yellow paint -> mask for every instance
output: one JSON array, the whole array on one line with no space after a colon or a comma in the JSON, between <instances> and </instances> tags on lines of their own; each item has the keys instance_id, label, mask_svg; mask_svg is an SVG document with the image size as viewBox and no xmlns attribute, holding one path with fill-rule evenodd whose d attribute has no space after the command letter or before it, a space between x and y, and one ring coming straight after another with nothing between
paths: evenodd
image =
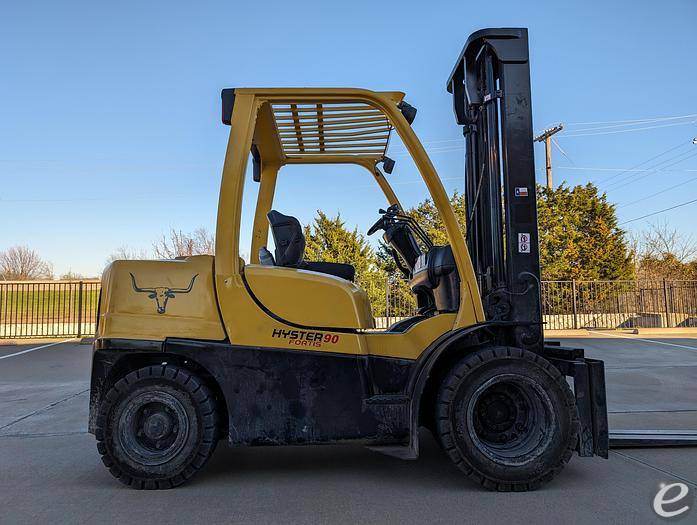
<instances>
[{"instance_id":1,"label":"yellow paint","mask_svg":"<svg viewBox=\"0 0 697 525\"><path fill-rule=\"evenodd\" d=\"M182 260L164 261L116 261L109 266L102 277L102 295L97 337L161 340L167 337L175 337L220 340L224 339L225 334L218 315L213 284L213 256L193 256ZM185 291L192 282L191 291ZM158 313L158 306L162 308L162 313ZM134 288L133 277L136 283Z\"/></svg>"},{"instance_id":2,"label":"yellow paint","mask_svg":"<svg viewBox=\"0 0 697 525\"><path fill-rule=\"evenodd\" d=\"M439 336L453 329L456 316L454 313L435 315L412 326L404 333L367 333L365 336L369 354L388 357L397 357L407 359L417 359L426 348Z\"/></svg>"},{"instance_id":3,"label":"yellow paint","mask_svg":"<svg viewBox=\"0 0 697 525\"><path fill-rule=\"evenodd\" d=\"M374 327L374 321L371 313L369 300L366 292L353 283L334 276L310 271L288 268L254 265L247 265L244 269L244 274L251 290L258 300L272 313L290 323L313 327L321 327L367 329Z\"/></svg>"},{"instance_id":4,"label":"yellow paint","mask_svg":"<svg viewBox=\"0 0 697 525\"><path fill-rule=\"evenodd\" d=\"M269 226L267 214L272 208L273 199L276 185L278 170L278 166L274 164L267 164L266 162L262 168L262 175L258 194L253 227L250 255L251 262L255 264L259 264L259 250L267 245Z\"/></svg>"},{"instance_id":5,"label":"yellow paint","mask_svg":"<svg viewBox=\"0 0 697 525\"><path fill-rule=\"evenodd\" d=\"M231 344L354 354L367 354L416 359L432 341L452 329L469 326L485 319L472 264L447 195L426 152L396 105L405 97L402 92L375 92L361 89L280 88L276 89L237 89L221 183L216 234L216 257L191 257L182 261L117 261L105 272L98 336L161 340L169 336L221 340L227 335ZM362 166L370 172L389 204L398 204L398 199L388 182L377 168L383 154L348 155L344 153L300 156L285 156L270 104L366 104L385 118L398 134L412 157L443 220L461 280L459 309L457 313L441 314L420 322L403 333L383 333L364 330L374 326L366 293L352 283L327 275L295 269L258 266L258 249L267 243L269 229L266 214L272 207L279 170L287 164L327 164L350 163ZM247 163L252 142L259 148L262 159L262 174L252 234L251 263L245 267L239 253L241 210ZM165 313L157 313L153 298L133 290L129 275L132 271L137 277L139 286L184 288L195 273L199 275L190 293L169 298ZM298 328L292 324L358 330L357 334ZM243 273L258 299L276 318L268 314L250 297L242 278Z\"/></svg>"}]
</instances>

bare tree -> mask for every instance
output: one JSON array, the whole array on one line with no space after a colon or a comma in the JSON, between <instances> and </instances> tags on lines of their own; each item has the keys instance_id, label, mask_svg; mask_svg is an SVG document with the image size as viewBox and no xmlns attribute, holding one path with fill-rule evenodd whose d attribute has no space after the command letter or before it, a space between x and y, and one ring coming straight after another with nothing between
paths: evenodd
<instances>
[{"instance_id":1,"label":"bare tree","mask_svg":"<svg viewBox=\"0 0 697 525\"><path fill-rule=\"evenodd\" d=\"M71 270L68 270L67 272L60 275L60 279L63 280L81 280L85 278L82 274L75 272Z\"/></svg>"},{"instance_id":2,"label":"bare tree","mask_svg":"<svg viewBox=\"0 0 697 525\"><path fill-rule=\"evenodd\" d=\"M637 275L641 278L657 279L655 278L684 279L695 278L695 262L697 258L697 245L691 235L682 233L678 229L670 227L666 221L651 224L648 230L644 232L637 241Z\"/></svg>"},{"instance_id":3,"label":"bare tree","mask_svg":"<svg viewBox=\"0 0 697 525\"><path fill-rule=\"evenodd\" d=\"M131 248L127 246L120 246L107 258L106 265L108 265L113 262L117 260L141 260L150 258L146 250Z\"/></svg>"},{"instance_id":4,"label":"bare tree","mask_svg":"<svg viewBox=\"0 0 697 525\"><path fill-rule=\"evenodd\" d=\"M691 235L680 232L675 228L671 228L666 221L661 221L650 225L650 229L643 234L642 244L642 253L652 257L660 257L668 255L672 255L677 261L684 264L693 260L697 255L697 245Z\"/></svg>"},{"instance_id":5,"label":"bare tree","mask_svg":"<svg viewBox=\"0 0 697 525\"><path fill-rule=\"evenodd\" d=\"M171 229L168 235L163 234L161 238L153 244L153 248L156 258L167 259L173 259L177 257L208 254L213 256L215 249L215 243L213 235L202 227L196 229L191 233L187 233L180 230Z\"/></svg>"},{"instance_id":6,"label":"bare tree","mask_svg":"<svg viewBox=\"0 0 697 525\"><path fill-rule=\"evenodd\" d=\"M51 264L41 259L38 253L26 246L14 246L0 253L0 279L5 280L20 280L53 279L53 270Z\"/></svg>"}]
</instances>

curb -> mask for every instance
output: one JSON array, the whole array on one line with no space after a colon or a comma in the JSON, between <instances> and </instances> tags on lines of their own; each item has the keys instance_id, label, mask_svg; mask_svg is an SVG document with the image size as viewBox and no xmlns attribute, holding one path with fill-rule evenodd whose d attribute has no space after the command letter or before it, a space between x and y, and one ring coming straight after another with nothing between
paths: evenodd
<instances>
[{"instance_id":1,"label":"curb","mask_svg":"<svg viewBox=\"0 0 697 525\"><path fill-rule=\"evenodd\" d=\"M42 344L46 344L64 341L66 340L66 337L44 337L42 338L30 338L0 339L0 347L5 346L12 346ZM74 341L77 342L77 339Z\"/></svg>"},{"instance_id":2,"label":"curb","mask_svg":"<svg viewBox=\"0 0 697 525\"><path fill-rule=\"evenodd\" d=\"M645 328L623 329L589 329L567 330L556 330L546 329L544 332L546 338L563 337L590 337L607 333L634 335L680 337L697 337L697 328L691 327L687 328L678 327L674 328Z\"/></svg>"}]
</instances>

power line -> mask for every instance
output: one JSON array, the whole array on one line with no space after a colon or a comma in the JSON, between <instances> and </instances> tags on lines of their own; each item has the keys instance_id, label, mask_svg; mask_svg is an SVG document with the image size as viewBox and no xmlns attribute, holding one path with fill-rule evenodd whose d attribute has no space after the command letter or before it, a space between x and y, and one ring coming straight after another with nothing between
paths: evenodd
<instances>
[{"instance_id":1,"label":"power line","mask_svg":"<svg viewBox=\"0 0 697 525\"><path fill-rule=\"evenodd\" d=\"M563 135L561 138L570 138L594 136L606 135L641 131L689 124L693 124L697 122L697 120L690 120L692 121L666 124L619 130L609 131L602 131L587 133L580 132L584 130Z\"/></svg>"},{"instance_id":2,"label":"power line","mask_svg":"<svg viewBox=\"0 0 697 525\"><path fill-rule=\"evenodd\" d=\"M557 147L557 148L567 160L573 164L574 164L573 160L570 157L561 147L556 140L552 137L552 141L553 145Z\"/></svg>"},{"instance_id":3,"label":"power line","mask_svg":"<svg viewBox=\"0 0 697 525\"><path fill-rule=\"evenodd\" d=\"M674 160L681 157L687 153L689 154L691 150L686 150L684 151L675 153L657 162L648 165L641 173L653 173L666 168L666 166ZM612 188L617 185L620 185L635 176L636 172L632 170L626 170L605 180L601 184L608 189ZM652 158L655 160L658 156ZM676 147L671 150L675 151Z\"/></svg>"},{"instance_id":4,"label":"power line","mask_svg":"<svg viewBox=\"0 0 697 525\"><path fill-rule=\"evenodd\" d=\"M20 203L24 204L37 203L63 203L86 202L107 202L126 199L131 200L152 200L152 197L141 196L130 196L94 197L59 198L51 199L7 199L0 197L0 205L4 203ZM183 195L168 195L166 199L180 199L189 198L189 196Z\"/></svg>"},{"instance_id":5,"label":"power line","mask_svg":"<svg viewBox=\"0 0 697 525\"><path fill-rule=\"evenodd\" d=\"M642 198L623 204L617 207L618 209L626 207L646 200L660 194L664 193L673 189L684 185L690 182L697 180L697 176L689 179L659 191Z\"/></svg>"},{"instance_id":6,"label":"power line","mask_svg":"<svg viewBox=\"0 0 697 525\"><path fill-rule=\"evenodd\" d=\"M649 167L642 175L635 177L633 173L629 173L626 175L605 186L607 190L613 190L626 185L632 182L643 179L652 174L662 171L691 157L697 152L690 151L688 150L665 159Z\"/></svg>"},{"instance_id":7,"label":"power line","mask_svg":"<svg viewBox=\"0 0 697 525\"><path fill-rule=\"evenodd\" d=\"M612 172L623 171L629 171L637 173L646 172L650 171L663 172L697 172L697 169L681 169L667 170L661 169L655 170L647 168L643 169L634 169L614 167L589 167L567 166L557 166L556 170L557 169L575 170L586 171L608 171ZM545 170L541 166L538 170Z\"/></svg>"},{"instance_id":8,"label":"power line","mask_svg":"<svg viewBox=\"0 0 697 525\"><path fill-rule=\"evenodd\" d=\"M690 141L685 141L658 154L650 158L635 165L628 169L623 170L616 174L603 181L603 184L607 184L608 182L625 173L640 167L662 156L675 150L688 144Z\"/></svg>"},{"instance_id":9,"label":"power line","mask_svg":"<svg viewBox=\"0 0 697 525\"><path fill-rule=\"evenodd\" d=\"M647 177L653 174L658 172L660 170L653 170L631 180L631 175L630 173L629 178L625 178L619 185L615 183L611 188L606 188L607 191L614 191L618 189L634 183ZM669 167L680 163L692 157L697 156L697 152L685 152L690 153L686 157L684 152L683 154L668 160L678 159L673 162L669 164L662 166L662 170ZM659 164L663 164L668 161L666 161Z\"/></svg>"},{"instance_id":10,"label":"power line","mask_svg":"<svg viewBox=\"0 0 697 525\"><path fill-rule=\"evenodd\" d=\"M656 121L672 120L688 118L693 117L697 117L697 113L689 114L677 116L661 117L650 117L638 119L622 120L602 121L598 121L576 122L566 123L567 126L584 125L612 124L623 123L642 123Z\"/></svg>"},{"instance_id":11,"label":"power line","mask_svg":"<svg viewBox=\"0 0 697 525\"><path fill-rule=\"evenodd\" d=\"M627 224L633 222L652 216L662 213L691 204L697 202L697 198L663 209L626 221L618 224L620 225Z\"/></svg>"},{"instance_id":12,"label":"power line","mask_svg":"<svg viewBox=\"0 0 697 525\"><path fill-rule=\"evenodd\" d=\"M457 143L463 142L463 138L458 138L456 139L445 139L441 140L423 141L422 144L433 144L442 143L459 142Z\"/></svg>"},{"instance_id":13,"label":"power line","mask_svg":"<svg viewBox=\"0 0 697 525\"><path fill-rule=\"evenodd\" d=\"M464 149L464 145L459 147L453 147L431 148L425 148L429 154L434 153L442 153L453 152L457 151L462 152ZM392 153L392 156L397 157L409 157L410 155L408 151L400 151Z\"/></svg>"},{"instance_id":14,"label":"power line","mask_svg":"<svg viewBox=\"0 0 697 525\"><path fill-rule=\"evenodd\" d=\"M644 201L671 190L684 185L697 179L697 177L691 177L691 178L658 191L653 192L646 196L641 198L619 206L621 208L635 204ZM697 155L697 152L688 151L679 155L677 160L666 166L663 166L660 171L667 171L665 169L682 162ZM635 182L651 174L650 172L630 182ZM615 190L630 183L626 183L612 188ZM684 153L688 153L687 157Z\"/></svg>"},{"instance_id":15,"label":"power line","mask_svg":"<svg viewBox=\"0 0 697 525\"><path fill-rule=\"evenodd\" d=\"M570 134L574 135L591 131L604 131L619 128L627 128L628 131L634 129L630 126L636 126L642 124L652 124L652 121L646 121L635 124L618 124L602 126L592 127L588 128L574 129L570 130ZM669 125L678 125L687 124L691 122L676 122ZM667 127L667 124L662 126L655 126L658 127Z\"/></svg>"}]
</instances>

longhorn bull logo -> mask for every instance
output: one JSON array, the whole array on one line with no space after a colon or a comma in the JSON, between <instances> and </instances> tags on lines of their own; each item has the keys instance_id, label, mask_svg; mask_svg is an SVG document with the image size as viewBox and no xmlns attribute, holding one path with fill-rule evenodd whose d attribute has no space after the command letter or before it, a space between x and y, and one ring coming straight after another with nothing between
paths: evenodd
<instances>
[{"instance_id":1,"label":"longhorn bull logo","mask_svg":"<svg viewBox=\"0 0 697 525\"><path fill-rule=\"evenodd\" d=\"M195 274L186 288L155 287L151 288L142 288L137 285L135 276L131 272L130 274L134 291L141 293L147 293L150 299L155 299L158 314L165 314L167 303L170 298L174 298L176 294L183 294L188 293L192 290L196 277L200 274Z\"/></svg>"}]
</instances>

